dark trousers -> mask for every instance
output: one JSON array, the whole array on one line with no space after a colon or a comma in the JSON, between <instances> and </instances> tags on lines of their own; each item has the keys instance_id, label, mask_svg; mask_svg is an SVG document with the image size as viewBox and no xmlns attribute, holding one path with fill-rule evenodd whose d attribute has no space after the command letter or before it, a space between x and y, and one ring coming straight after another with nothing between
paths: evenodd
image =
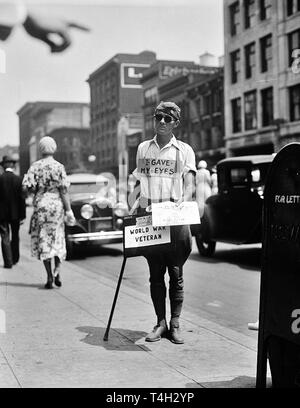
<instances>
[{"instance_id":1,"label":"dark trousers","mask_svg":"<svg viewBox=\"0 0 300 408\"><path fill-rule=\"evenodd\" d=\"M1 246L4 263L4 266L11 266L19 261L19 235L20 221L19 220L15 221L11 221L9 222L1 221L0 224Z\"/></svg>"},{"instance_id":2,"label":"dark trousers","mask_svg":"<svg viewBox=\"0 0 300 408\"><path fill-rule=\"evenodd\" d=\"M166 319L166 296L165 273L168 268L169 280L169 293L171 317L171 325L178 326L179 318L181 314L183 304L184 296L183 266L187 259L191 251L192 243L190 230L189 226L181 226L177 227L171 227L171 235L174 248L167 250L162 250L161 252L146 256L149 267L150 275L150 292L158 323Z\"/></svg>"}]
</instances>

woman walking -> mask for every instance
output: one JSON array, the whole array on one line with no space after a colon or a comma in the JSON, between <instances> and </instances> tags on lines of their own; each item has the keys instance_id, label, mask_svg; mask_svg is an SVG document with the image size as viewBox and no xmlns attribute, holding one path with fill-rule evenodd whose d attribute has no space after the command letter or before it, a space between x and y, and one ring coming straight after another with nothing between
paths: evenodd
<instances>
[{"instance_id":1,"label":"woman walking","mask_svg":"<svg viewBox=\"0 0 300 408\"><path fill-rule=\"evenodd\" d=\"M53 281L58 288L62 285L60 274L61 261L66 257L65 231L64 223L65 215L69 223L75 220L70 204L68 192L69 183L66 174L64 166L53 158L53 156L57 148L55 140L48 136L44 136L39 143L39 148L42 158L31 165L23 180L23 188L29 193L33 193L33 214L31 218L30 232L31 234L31 250L32 256L43 261L47 274L47 282L44 288L49 289L53 289ZM52 273L52 261L54 258L54 269Z\"/></svg>"}]
</instances>

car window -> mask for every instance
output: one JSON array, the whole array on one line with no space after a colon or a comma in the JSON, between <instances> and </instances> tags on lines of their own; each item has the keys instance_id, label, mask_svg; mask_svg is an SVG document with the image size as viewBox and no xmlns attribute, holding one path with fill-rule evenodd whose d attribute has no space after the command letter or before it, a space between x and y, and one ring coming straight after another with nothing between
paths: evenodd
<instances>
[{"instance_id":1,"label":"car window","mask_svg":"<svg viewBox=\"0 0 300 408\"><path fill-rule=\"evenodd\" d=\"M248 180L248 173L247 168L231 168L230 171L230 178L232 186L242 186L247 184Z\"/></svg>"}]
</instances>

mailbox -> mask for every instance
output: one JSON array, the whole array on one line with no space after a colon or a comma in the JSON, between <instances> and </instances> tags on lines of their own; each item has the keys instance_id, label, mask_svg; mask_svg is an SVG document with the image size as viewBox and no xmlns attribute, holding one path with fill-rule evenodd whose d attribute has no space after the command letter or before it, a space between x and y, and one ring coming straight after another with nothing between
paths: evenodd
<instances>
[{"instance_id":1,"label":"mailbox","mask_svg":"<svg viewBox=\"0 0 300 408\"><path fill-rule=\"evenodd\" d=\"M263 237L260 296L259 330L258 339L257 370L256 386L263 389L266 385L267 360L269 364L272 378L272 387L277 388L288 387L295 388L300 387L300 143L291 143L282 148L273 160L267 176L264 195L263 216Z\"/></svg>"}]
</instances>

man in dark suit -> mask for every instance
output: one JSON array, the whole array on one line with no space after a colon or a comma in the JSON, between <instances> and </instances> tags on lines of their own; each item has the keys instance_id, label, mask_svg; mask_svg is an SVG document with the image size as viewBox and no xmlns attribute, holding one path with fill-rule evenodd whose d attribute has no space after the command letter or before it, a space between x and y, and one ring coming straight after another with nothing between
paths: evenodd
<instances>
[{"instance_id":1,"label":"man in dark suit","mask_svg":"<svg viewBox=\"0 0 300 408\"><path fill-rule=\"evenodd\" d=\"M10 268L19 261L19 233L20 223L26 216L26 207L24 194L22 190L22 178L14 174L14 169L16 161L13 157L5 156L0 164L3 167L4 171L0 176L0 224L1 246L4 263L4 268Z\"/></svg>"}]
</instances>

